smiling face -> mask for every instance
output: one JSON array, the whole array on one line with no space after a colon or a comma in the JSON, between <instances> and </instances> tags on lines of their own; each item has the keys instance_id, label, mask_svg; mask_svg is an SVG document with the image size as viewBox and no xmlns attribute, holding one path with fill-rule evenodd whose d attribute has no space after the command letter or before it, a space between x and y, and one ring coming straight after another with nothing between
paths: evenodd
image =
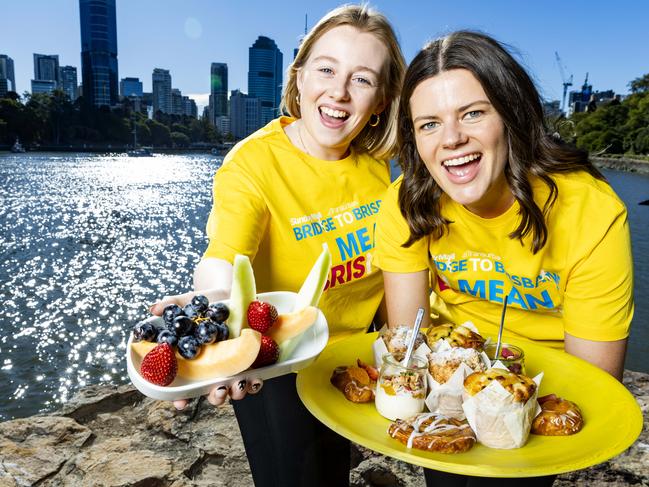
<instances>
[{"instance_id":1,"label":"smiling face","mask_svg":"<svg viewBox=\"0 0 649 487\"><path fill-rule=\"evenodd\" d=\"M514 201L512 193L506 181L504 171L508 158L508 144L502 119L490 102L481 85L469 70L453 69L422 81L414 90L409 103L417 148L422 160L440 188L454 201L465 206L468 210L484 218L492 218L505 212Z\"/></svg>"},{"instance_id":2,"label":"smiling face","mask_svg":"<svg viewBox=\"0 0 649 487\"><path fill-rule=\"evenodd\" d=\"M324 33L314 44L310 55L298 75L297 84L299 91L301 122L299 129L299 135L306 151L316 157L328 160L337 160L345 156L353 139L362 131L372 114L380 112L383 108L383 102L381 98L381 74L388 57L388 50L381 41L372 34L364 32L350 26L338 26Z\"/></svg>"}]
</instances>

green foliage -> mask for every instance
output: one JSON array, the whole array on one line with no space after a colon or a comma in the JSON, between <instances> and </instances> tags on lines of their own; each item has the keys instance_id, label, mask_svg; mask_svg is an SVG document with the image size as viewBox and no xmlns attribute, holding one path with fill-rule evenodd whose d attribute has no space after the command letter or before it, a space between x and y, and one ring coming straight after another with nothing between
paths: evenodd
<instances>
[{"instance_id":1,"label":"green foliage","mask_svg":"<svg viewBox=\"0 0 649 487\"><path fill-rule=\"evenodd\" d=\"M189 147L191 143L220 143L222 138L208 120L189 117L158 113L155 120L148 120L146 115L135 111L131 100L125 100L123 106L113 108L92 106L82 97L72 102L62 90L56 90L50 94L33 94L25 93L22 97L11 91L4 98L0 98L0 144L11 145L17 137L26 146L43 145L118 145L125 146L133 144L133 127L137 128L137 141L139 145L153 145L157 147Z\"/></svg>"},{"instance_id":2,"label":"green foliage","mask_svg":"<svg viewBox=\"0 0 649 487\"><path fill-rule=\"evenodd\" d=\"M574 126L575 141L577 146L586 149L592 153L641 155L649 153L649 74L632 81L629 85L633 93L621 102L616 100L599 106L596 111L589 113L577 113L570 118Z\"/></svg>"}]
</instances>

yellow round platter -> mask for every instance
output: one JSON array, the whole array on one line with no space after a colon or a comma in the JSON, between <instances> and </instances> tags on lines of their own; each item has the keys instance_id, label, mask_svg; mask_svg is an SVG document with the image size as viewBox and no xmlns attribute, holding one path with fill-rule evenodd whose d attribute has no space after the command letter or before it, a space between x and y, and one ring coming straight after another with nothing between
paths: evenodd
<instances>
[{"instance_id":1,"label":"yellow round platter","mask_svg":"<svg viewBox=\"0 0 649 487\"><path fill-rule=\"evenodd\" d=\"M443 471L473 476L508 477L529 477L556 474L585 468L606 461L627 449L640 434L643 424L642 413L636 401L626 388L611 376L586 362L563 352L526 342L521 345L525 353L527 374L532 376L544 371L539 396L553 393L577 403L581 409L584 417L584 428L573 436L555 437L531 435L523 448L508 450L491 449L478 443L469 452L458 454L439 454L409 448L388 436L387 431L390 421L380 416L372 403L358 404L347 401L342 393L330 384L329 379L335 366L355 364L357 357L369 364L373 361L371 346L378 333L360 335L334 343L326 348L312 365L298 373L297 388L300 398L312 414L330 428L348 439L373 450L409 463Z\"/></svg>"}]
</instances>

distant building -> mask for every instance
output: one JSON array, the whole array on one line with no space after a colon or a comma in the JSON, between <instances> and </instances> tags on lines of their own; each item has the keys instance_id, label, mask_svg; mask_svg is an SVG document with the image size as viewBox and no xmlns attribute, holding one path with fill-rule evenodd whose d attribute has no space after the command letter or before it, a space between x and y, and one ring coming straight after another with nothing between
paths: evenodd
<instances>
[{"instance_id":1,"label":"distant building","mask_svg":"<svg viewBox=\"0 0 649 487\"><path fill-rule=\"evenodd\" d=\"M154 68L152 76L153 110L154 115L159 111L166 113L172 113L172 101L171 76L168 70L158 68Z\"/></svg>"},{"instance_id":2,"label":"distant building","mask_svg":"<svg viewBox=\"0 0 649 487\"><path fill-rule=\"evenodd\" d=\"M79 0L81 36L82 81L84 88L84 98L90 103L96 106L112 106L117 104L119 99L118 82L118 72L116 14L115 0Z\"/></svg>"},{"instance_id":3,"label":"distant building","mask_svg":"<svg viewBox=\"0 0 649 487\"><path fill-rule=\"evenodd\" d=\"M143 85L139 78L127 77L120 80L120 97L130 97L134 96L142 98L143 94Z\"/></svg>"},{"instance_id":4,"label":"distant building","mask_svg":"<svg viewBox=\"0 0 649 487\"><path fill-rule=\"evenodd\" d=\"M142 97L140 101L140 112L147 114L148 118L152 118L153 110L153 96L152 92L143 92Z\"/></svg>"},{"instance_id":5,"label":"distant building","mask_svg":"<svg viewBox=\"0 0 649 487\"><path fill-rule=\"evenodd\" d=\"M618 97L613 90L593 91L592 85L588 83L588 72L580 91L571 91L569 95L569 105L568 114L569 116L575 113L580 113L586 111L592 111L596 109L598 103L604 103L612 101Z\"/></svg>"},{"instance_id":6,"label":"distant building","mask_svg":"<svg viewBox=\"0 0 649 487\"><path fill-rule=\"evenodd\" d=\"M175 115L183 115L184 109L183 105L182 94L179 89L171 89L172 105L172 109L171 113Z\"/></svg>"},{"instance_id":7,"label":"distant building","mask_svg":"<svg viewBox=\"0 0 649 487\"><path fill-rule=\"evenodd\" d=\"M560 108L560 100L553 100L551 101L543 101L543 108L545 117L550 118L557 118L561 116L562 112Z\"/></svg>"},{"instance_id":8,"label":"distant building","mask_svg":"<svg viewBox=\"0 0 649 487\"><path fill-rule=\"evenodd\" d=\"M7 81L6 86L6 91L12 91L17 92L15 81L14 63L12 58L4 54L0 54L0 81L4 79ZM0 96L4 96L1 92Z\"/></svg>"},{"instance_id":9,"label":"distant building","mask_svg":"<svg viewBox=\"0 0 649 487\"><path fill-rule=\"evenodd\" d=\"M192 117L197 119L198 113L197 106L194 100L186 96L182 96L183 110L183 115Z\"/></svg>"},{"instance_id":10,"label":"distant building","mask_svg":"<svg viewBox=\"0 0 649 487\"><path fill-rule=\"evenodd\" d=\"M225 135L231 132L230 117L228 116L220 116L215 118L215 127L219 132L220 134Z\"/></svg>"},{"instance_id":11,"label":"distant building","mask_svg":"<svg viewBox=\"0 0 649 487\"><path fill-rule=\"evenodd\" d=\"M279 107L281 98L282 84L283 55L273 40L261 35L249 49L248 96L259 98L261 105L261 123L263 126L279 114Z\"/></svg>"},{"instance_id":12,"label":"distant building","mask_svg":"<svg viewBox=\"0 0 649 487\"><path fill-rule=\"evenodd\" d=\"M50 80L31 80L31 93L33 94L52 93L56 88L57 90L57 85L56 81Z\"/></svg>"},{"instance_id":13,"label":"distant building","mask_svg":"<svg viewBox=\"0 0 649 487\"><path fill-rule=\"evenodd\" d=\"M67 95L71 101L75 101L77 98L78 87L77 68L73 66L64 66L59 69L59 88L63 90Z\"/></svg>"},{"instance_id":14,"label":"distant building","mask_svg":"<svg viewBox=\"0 0 649 487\"><path fill-rule=\"evenodd\" d=\"M59 79L59 59L58 55L48 55L33 53L34 71L34 80L45 81L54 81L58 83Z\"/></svg>"},{"instance_id":15,"label":"distant building","mask_svg":"<svg viewBox=\"0 0 649 487\"><path fill-rule=\"evenodd\" d=\"M236 139L242 139L249 135L262 126L261 120L262 104L260 99L240 92L239 90L232 90L230 98L230 131Z\"/></svg>"},{"instance_id":16,"label":"distant building","mask_svg":"<svg viewBox=\"0 0 649 487\"><path fill-rule=\"evenodd\" d=\"M10 91L14 91L9 89L10 83L11 83L9 79L8 78L0 77L0 98L2 98L6 96L9 90Z\"/></svg>"},{"instance_id":17,"label":"distant building","mask_svg":"<svg viewBox=\"0 0 649 487\"><path fill-rule=\"evenodd\" d=\"M211 63L210 76L210 90L209 105L212 123L216 125L215 121L217 117L226 116L228 115L228 68L226 63Z\"/></svg>"}]
</instances>

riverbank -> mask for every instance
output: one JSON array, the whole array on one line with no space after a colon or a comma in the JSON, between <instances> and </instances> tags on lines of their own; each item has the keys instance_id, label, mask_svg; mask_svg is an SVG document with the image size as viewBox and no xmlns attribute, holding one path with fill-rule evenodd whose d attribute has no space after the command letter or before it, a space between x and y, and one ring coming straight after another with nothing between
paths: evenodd
<instances>
[{"instance_id":1,"label":"riverbank","mask_svg":"<svg viewBox=\"0 0 649 487\"><path fill-rule=\"evenodd\" d=\"M601 169L607 169L630 172L635 172L641 174L649 175L649 161L638 159L633 159L622 157L619 158L615 157L591 157L591 159L596 166Z\"/></svg>"},{"instance_id":2,"label":"riverbank","mask_svg":"<svg viewBox=\"0 0 649 487\"><path fill-rule=\"evenodd\" d=\"M0 487L36 485L48 487L67 485L124 486L140 485L184 487L195 486L218 486L241 487L253 485L240 435L231 405L215 408L202 400L195 401L184 411L177 413L171 404L147 399L131 387L94 386L83 389L58 412L0 423ZM639 438L627 451L605 463L583 470L559 476L554 487L587 485L591 487L649 485L649 430L649 374L626 371L624 381L642 408L645 426ZM383 486L424 487L422 469L354 445L352 452L351 487Z\"/></svg>"}]
</instances>

